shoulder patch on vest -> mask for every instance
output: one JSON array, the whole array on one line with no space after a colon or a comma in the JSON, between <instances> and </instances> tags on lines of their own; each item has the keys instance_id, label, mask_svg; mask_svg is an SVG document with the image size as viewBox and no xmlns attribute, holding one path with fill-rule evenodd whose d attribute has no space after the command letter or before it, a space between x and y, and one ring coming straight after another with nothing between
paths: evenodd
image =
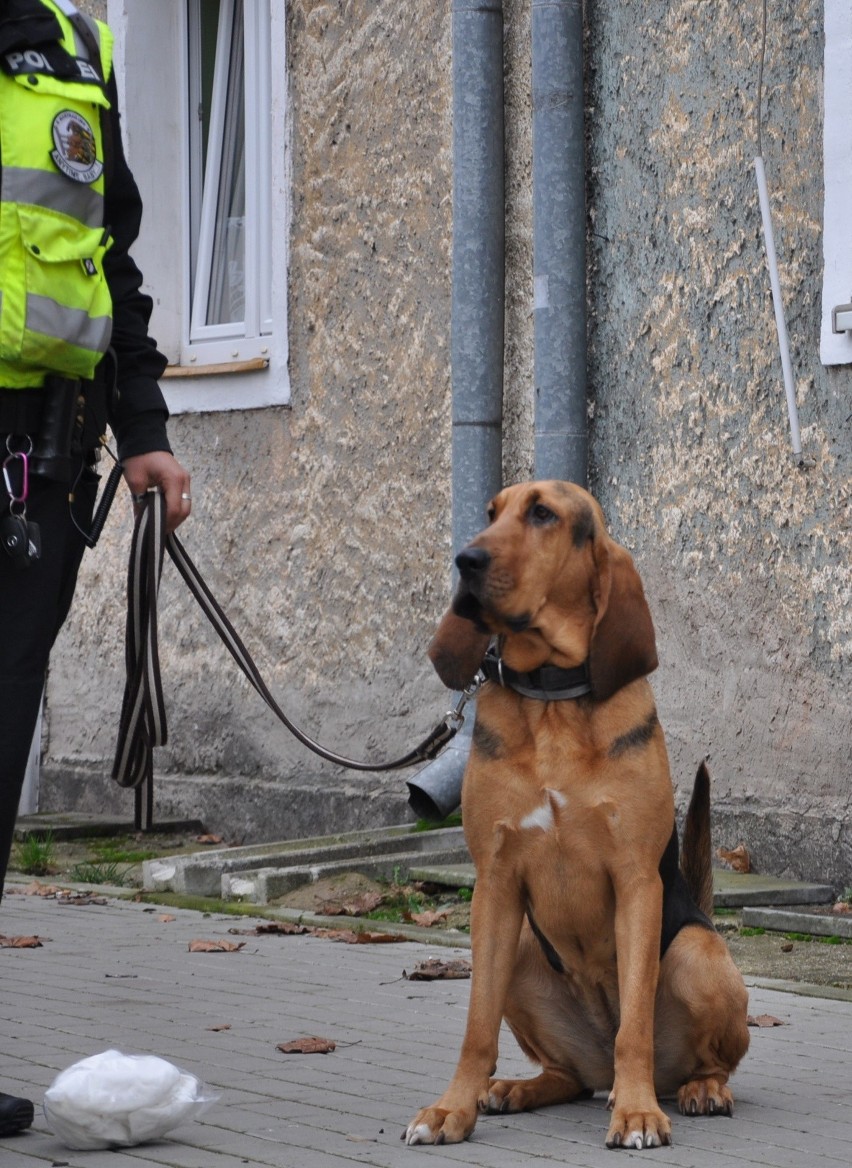
<instances>
[{"instance_id":1,"label":"shoulder patch on vest","mask_svg":"<svg viewBox=\"0 0 852 1168\"><path fill-rule=\"evenodd\" d=\"M68 177L77 182L89 184L96 181L103 172L103 163L97 159L95 137L90 123L77 111L65 110L55 116L52 127L52 135L56 149L51 152L51 157L58 168Z\"/></svg>"}]
</instances>

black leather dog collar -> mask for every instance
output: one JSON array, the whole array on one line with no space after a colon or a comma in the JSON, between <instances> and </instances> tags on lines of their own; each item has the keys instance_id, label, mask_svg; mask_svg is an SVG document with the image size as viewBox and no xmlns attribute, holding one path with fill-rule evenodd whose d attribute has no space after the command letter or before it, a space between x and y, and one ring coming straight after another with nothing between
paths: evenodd
<instances>
[{"instance_id":1,"label":"black leather dog collar","mask_svg":"<svg viewBox=\"0 0 852 1168\"><path fill-rule=\"evenodd\" d=\"M592 692L587 663L568 669L555 666L543 666L529 672L516 671L505 664L495 650L489 648L481 665L481 669L486 678L525 697L545 701L576 700Z\"/></svg>"}]
</instances>

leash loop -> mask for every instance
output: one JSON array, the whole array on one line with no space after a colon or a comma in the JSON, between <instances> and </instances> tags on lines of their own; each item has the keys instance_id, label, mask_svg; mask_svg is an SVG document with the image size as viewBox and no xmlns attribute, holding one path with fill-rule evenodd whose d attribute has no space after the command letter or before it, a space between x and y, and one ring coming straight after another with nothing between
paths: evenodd
<instances>
[{"instance_id":1,"label":"leash loop","mask_svg":"<svg viewBox=\"0 0 852 1168\"><path fill-rule=\"evenodd\" d=\"M454 709L450 710L426 738L404 756L380 764L349 759L319 744L296 726L279 706L260 673L252 657L177 536L165 533L165 500L159 489L151 489L138 499L139 507L133 533L128 581L128 608L126 638L127 675L112 778L122 786L136 788L136 828L149 831L153 823L153 747L167 743L167 721L161 681L157 641L157 598L165 550L210 623L256 692L296 739L315 754L341 767L360 771L382 772L406 768L433 760L456 735L464 723L464 708L486 678L480 672L462 693Z\"/></svg>"}]
</instances>

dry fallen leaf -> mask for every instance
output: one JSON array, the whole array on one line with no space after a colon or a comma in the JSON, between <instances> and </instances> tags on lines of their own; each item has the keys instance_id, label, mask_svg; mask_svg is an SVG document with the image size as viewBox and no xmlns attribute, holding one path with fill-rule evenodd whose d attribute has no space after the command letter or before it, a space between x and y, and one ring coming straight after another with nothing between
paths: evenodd
<instances>
[{"instance_id":1,"label":"dry fallen leaf","mask_svg":"<svg viewBox=\"0 0 852 1168\"><path fill-rule=\"evenodd\" d=\"M832 913L842 915L852 913L852 904L847 901L837 901L832 908Z\"/></svg>"},{"instance_id":2,"label":"dry fallen leaf","mask_svg":"<svg viewBox=\"0 0 852 1168\"><path fill-rule=\"evenodd\" d=\"M353 930L314 928L310 930L312 935L326 939L351 944L366 944L397 943L402 939L397 935L389 933L357 932Z\"/></svg>"},{"instance_id":3,"label":"dry fallen leaf","mask_svg":"<svg viewBox=\"0 0 852 1168\"><path fill-rule=\"evenodd\" d=\"M176 921L176 916L169 914L160 914L157 916L157 920L162 923L170 923Z\"/></svg>"},{"instance_id":4,"label":"dry fallen leaf","mask_svg":"<svg viewBox=\"0 0 852 1168\"><path fill-rule=\"evenodd\" d=\"M231 1024L218 1024L206 1028L208 1031L217 1032L225 1031L231 1029Z\"/></svg>"},{"instance_id":5,"label":"dry fallen leaf","mask_svg":"<svg viewBox=\"0 0 852 1168\"><path fill-rule=\"evenodd\" d=\"M721 848L717 849L717 856L729 865L733 871L740 873L747 873L751 871L751 863L749 854L744 844L740 843L734 849L728 850Z\"/></svg>"},{"instance_id":6,"label":"dry fallen leaf","mask_svg":"<svg viewBox=\"0 0 852 1168\"><path fill-rule=\"evenodd\" d=\"M195 842L204 845L217 845L224 842L224 837L216 834L203 834L195 837Z\"/></svg>"},{"instance_id":7,"label":"dry fallen leaf","mask_svg":"<svg viewBox=\"0 0 852 1168\"><path fill-rule=\"evenodd\" d=\"M38 881L34 881L22 890L22 895L32 895L47 898L55 897L59 892L70 893L69 889L63 889L59 886L55 885L45 885Z\"/></svg>"},{"instance_id":8,"label":"dry fallen leaf","mask_svg":"<svg viewBox=\"0 0 852 1168\"><path fill-rule=\"evenodd\" d=\"M319 907L319 911L324 915L337 915L360 916L370 912L377 908L384 901L384 894L374 891L366 891L350 899L343 901L330 900L322 902Z\"/></svg>"},{"instance_id":9,"label":"dry fallen leaf","mask_svg":"<svg viewBox=\"0 0 852 1168\"><path fill-rule=\"evenodd\" d=\"M235 952L241 950L244 946L246 942L232 942L224 940L207 940L198 939L190 941L188 946L189 952Z\"/></svg>"},{"instance_id":10,"label":"dry fallen leaf","mask_svg":"<svg viewBox=\"0 0 852 1168\"><path fill-rule=\"evenodd\" d=\"M418 913L407 913L405 917L413 923L423 927L431 927L436 924L444 922L449 915L450 909L444 909L440 910L428 910Z\"/></svg>"},{"instance_id":11,"label":"dry fallen leaf","mask_svg":"<svg viewBox=\"0 0 852 1168\"><path fill-rule=\"evenodd\" d=\"M307 926L284 921L261 924L249 929L229 928L228 933L234 935L249 935L253 936L268 935L304 935L313 931Z\"/></svg>"},{"instance_id":12,"label":"dry fallen leaf","mask_svg":"<svg viewBox=\"0 0 852 1168\"><path fill-rule=\"evenodd\" d=\"M403 970L403 977L409 980L439 980L466 979L471 976L471 962L464 958L447 960L436 958L430 958L418 964L410 974Z\"/></svg>"},{"instance_id":13,"label":"dry fallen leaf","mask_svg":"<svg viewBox=\"0 0 852 1168\"><path fill-rule=\"evenodd\" d=\"M61 905L87 906L92 905L99 905L101 906L109 904L107 898L93 894L88 894L81 891L76 891L67 895L61 892L56 897L57 903Z\"/></svg>"},{"instance_id":14,"label":"dry fallen leaf","mask_svg":"<svg viewBox=\"0 0 852 1168\"><path fill-rule=\"evenodd\" d=\"M325 1038L312 1036L301 1038L278 1044L277 1049L283 1053L304 1053L308 1054L315 1053L325 1054L335 1050L336 1046L335 1042Z\"/></svg>"},{"instance_id":15,"label":"dry fallen leaf","mask_svg":"<svg viewBox=\"0 0 852 1168\"><path fill-rule=\"evenodd\" d=\"M29 948L42 947L42 942L38 936L10 936L0 935L0 947L7 948Z\"/></svg>"},{"instance_id":16,"label":"dry fallen leaf","mask_svg":"<svg viewBox=\"0 0 852 1168\"><path fill-rule=\"evenodd\" d=\"M786 1025L783 1021L771 1015L765 1014L756 1016L748 1015L747 1020L747 1025L752 1027L767 1028Z\"/></svg>"}]
</instances>

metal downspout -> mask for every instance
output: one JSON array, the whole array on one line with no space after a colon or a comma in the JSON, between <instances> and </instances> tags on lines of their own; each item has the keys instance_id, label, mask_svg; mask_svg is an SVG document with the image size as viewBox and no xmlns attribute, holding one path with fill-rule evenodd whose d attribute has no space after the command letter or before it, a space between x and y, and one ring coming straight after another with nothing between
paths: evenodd
<instances>
[{"instance_id":1,"label":"metal downspout","mask_svg":"<svg viewBox=\"0 0 852 1168\"><path fill-rule=\"evenodd\" d=\"M453 222L451 360L452 393L452 544L454 552L465 546L482 527L485 504L501 488L504 337L504 239L503 0L454 0L452 18L453 94ZM442 820L459 805L462 776L469 751L473 720L470 716L459 735L441 757L428 765L409 784L409 803L419 817Z\"/></svg>"},{"instance_id":2,"label":"metal downspout","mask_svg":"<svg viewBox=\"0 0 852 1168\"><path fill-rule=\"evenodd\" d=\"M586 486L588 473L586 377L587 359L585 156L584 125L583 0L532 0L533 224L535 380L535 478L568 480Z\"/></svg>"}]
</instances>

